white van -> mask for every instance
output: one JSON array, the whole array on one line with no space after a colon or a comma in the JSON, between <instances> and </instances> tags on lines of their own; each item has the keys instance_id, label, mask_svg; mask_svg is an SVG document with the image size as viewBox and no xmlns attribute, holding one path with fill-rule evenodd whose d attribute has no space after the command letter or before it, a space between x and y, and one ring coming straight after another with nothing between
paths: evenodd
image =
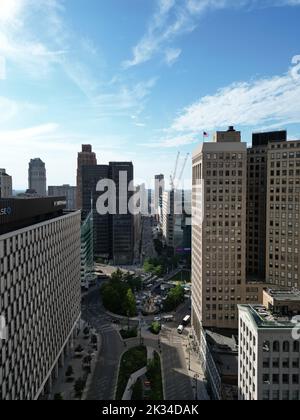
<instances>
[{"instance_id":1,"label":"white van","mask_svg":"<svg viewBox=\"0 0 300 420\"><path fill-rule=\"evenodd\" d=\"M177 330L179 334L182 334L184 330L184 326L182 325L180 325Z\"/></svg>"}]
</instances>

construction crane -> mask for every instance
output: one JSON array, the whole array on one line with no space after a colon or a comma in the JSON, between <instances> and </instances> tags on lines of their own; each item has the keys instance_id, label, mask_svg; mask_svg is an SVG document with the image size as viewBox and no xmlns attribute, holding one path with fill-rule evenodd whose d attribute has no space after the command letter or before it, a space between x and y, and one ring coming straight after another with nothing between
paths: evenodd
<instances>
[{"instance_id":1,"label":"construction crane","mask_svg":"<svg viewBox=\"0 0 300 420\"><path fill-rule=\"evenodd\" d=\"M177 170L178 172L179 159L181 154L182 153L178 152L173 175L170 176L170 180L171 190L175 190L182 179L187 162L190 155L189 153L187 154L181 171L178 179L176 181Z\"/></svg>"},{"instance_id":2,"label":"construction crane","mask_svg":"<svg viewBox=\"0 0 300 420\"><path fill-rule=\"evenodd\" d=\"M173 175L170 176L170 181L171 189L174 190L175 188L175 183L178 167L180 155L180 152L178 152L176 161L174 170Z\"/></svg>"},{"instance_id":3,"label":"construction crane","mask_svg":"<svg viewBox=\"0 0 300 420\"><path fill-rule=\"evenodd\" d=\"M176 188L178 188L178 186L180 183L182 179L186 166L188 160L190 155L188 152L185 158L183 166L181 171L180 174L179 179L178 177Z\"/></svg>"}]
</instances>

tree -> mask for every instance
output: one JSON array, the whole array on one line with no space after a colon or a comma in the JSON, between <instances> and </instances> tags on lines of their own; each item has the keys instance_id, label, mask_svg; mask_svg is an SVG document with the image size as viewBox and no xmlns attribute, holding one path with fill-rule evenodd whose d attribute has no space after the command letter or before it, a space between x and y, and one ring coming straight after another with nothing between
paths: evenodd
<instances>
[{"instance_id":1,"label":"tree","mask_svg":"<svg viewBox=\"0 0 300 420\"><path fill-rule=\"evenodd\" d=\"M118 270L114 272L111 276L112 283L113 282L121 282L123 279L123 273L119 268Z\"/></svg>"},{"instance_id":2,"label":"tree","mask_svg":"<svg viewBox=\"0 0 300 420\"><path fill-rule=\"evenodd\" d=\"M128 317L132 317L136 316L137 309L136 308L136 300L134 295L131 289L128 289L125 302L125 306L124 308Z\"/></svg>"},{"instance_id":3,"label":"tree","mask_svg":"<svg viewBox=\"0 0 300 420\"><path fill-rule=\"evenodd\" d=\"M57 401L62 401L63 399L63 398L62 394L58 393L54 395L54 400Z\"/></svg>"},{"instance_id":4,"label":"tree","mask_svg":"<svg viewBox=\"0 0 300 420\"><path fill-rule=\"evenodd\" d=\"M154 274L159 277L161 277L164 273L163 267L160 265L156 267L154 271Z\"/></svg>"},{"instance_id":5,"label":"tree","mask_svg":"<svg viewBox=\"0 0 300 420\"><path fill-rule=\"evenodd\" d=\"M165 311L168 312L173 310L177 308L184 300L184 293L185 295L184 289L179 283L175 288L171 289L169 293L165 302L164 307Z\"/></svg>"},{"instance_id":6,"label":"tree","mask_svg":"<svg viewBox=\"0 0 300 420\"><path fill-rule=\"evenodd\" d=\"M150 328L150 330L153 334L157 335L159 334L161 330L161 326L159 322L153 322Z\"/></svg>"}]
</instances>

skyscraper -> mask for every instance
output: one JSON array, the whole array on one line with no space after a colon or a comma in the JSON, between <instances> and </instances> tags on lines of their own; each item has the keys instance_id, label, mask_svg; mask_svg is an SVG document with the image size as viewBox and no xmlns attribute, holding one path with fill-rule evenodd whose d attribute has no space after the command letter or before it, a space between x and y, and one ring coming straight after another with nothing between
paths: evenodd
<instances>
[{"instance_id":1,"label":"skyscraper","mask_svg":"<svg viewBox=\"0 0 300 420\"><path fill-rule=\"evenodd\" d=\"M155 176L155 201L155 212L159 215L157 216L161 216L161 213L163 205L163 194L165 191L165 184L164 175L162 174Z\"/></svg>"},{"instance_id":2,"label":"skyscraper","mask_svg":"<svg viewBox=\"0 0 300 420\"><path fill-rule=\"evenodd\" d=\"M267 235L267 215L268 185L268 147L270 143L287 142L287 131L278 131L280 132L258 133L253 134L252 147L248 149L247 194L247 278L257 280L266 281L266 257L267 245L266 241Z\"/></svg>"},{"instance_id":3,"label":"skyscraper","mask_svg":"<svg viewBox=\"0 0 300 420\"><path fill-rule=\"evenodd\" d=\"M81 310L80 271L80 212L64 214L65 202L59 197L54 198L6 199L0 201L0 276L1 280L0 313L7 327L7 336L5 340L0 340L0 400L35 400L50 392L53 378L58 378L58 369L64 365L66 356L70 351L74 335L80 319Z\"/></svg>"},{"instance_id":4,"label":"skyscraper","mask_svg":"<svg viewBox=\"0 0 300 420\"><path fill-rule=\"evenodd\" d=\"M197 326L227 328L237 328L236 305L242 303L261 303L264 287L299 288L300 270L299 251L300 231L299 227L300 185L300 141L287 141L287 132L258 133L253 135L253 146L248 150L246 163L245 158L246 145L239 142L237 134L231 127L228 132L215 134L215 143L206 143L199 148L194 155L193 164L193 212L200 210L200 223L193 223L193 280L194 284L193 303L193 316L196 331ZM245 247L248 251L245 259Z\"/></svg>"},{"instance_id":5,"label":"skyscraper","mask_svg":"<svg viewBox=\"0 0 300 420\"><path fill-rule=\"evenodd\" d=\"M112 162L107 165L84 166L81 168L82 176L82 216L83 220L88 216L91 210L91 199L93 199L94 248L95 255L100 257L112 259L116 265L128 265L132 264L134 252L134 219L128 208L129 201L134 193L133 188L133 166L131 162ZM115 215L107 211L106 214L99 214L97 210L97 200L107 191L97 191L97 183L102 180L113 181L116 188L116 197L110 195L109 199L115 201L116 209Z\"/></svg>"},{"instance_id":6,"label":"skyscraper","mask_svg":"<svg viewBox=\"0 0 300 420\"><path fill-rule=\"evenodd\" d=\"M300 219L300 140L276 143L270 143L268 147L268 153L267 214L266 223L267 227L266 232L266 279L267 283L277 287L292 288L296 288L300 289Z\"/></svg>"},{"instance_id":7,"label":"skyscraper","mask_svg":"<svg viewBox=\"0 0 300 420\"><path fill-rule=\"evenodd\" d=\"M193 306L192 314L194 330L199 341L201 336L201 326L207 327L236 328L238 320L237 305L241 302L245 287L246 273L246 253L245 246L246 240L247 144L241 142L241 134L230 127L228 132L217 132L213 142L201 144L193 155L193 216L197 213L197 218L193 222L192 257L193 275Z\"/></svg>"},{"instance_id":8,"label":"skyscraper","mask_svg":"<svg viewBox=\"0 0 300 420\"><path fill-rule=\"evenodd\" d=\"M92 152L92 146L90 145L82 145L82 152L78 153L77 166L77 209L82 209L83 204L82 201L82 167L85 166L93 166L97 165L97 161L96 154Z\"/></svg>"},{"instance_id":9,"label":"skyscraper","mask_svg":"<svg viewBox=\"0 0 300 420\"><path fill-rule=\"evenodd\" d=\"M111 254L115 265L129 265L133 263L134 249L134 217L129 210L128 204L134 193L133 189L134 171L132 162L109 162L109 178L115 183L117 192L117 213L110 216Z\"/></svg>"},{"instance_id":10,"label":"skyscraper","mask_svg":"<svg viewBox=\"0 0 300 420\"><path fill-rule=\"evenodd\" d=\"M0 169L0 198L8 198L12 196L12 177L7 174L5 169Z\"/></svg>"},{"instance_id":11,"label":"skyscraper","mask_svg":"<svg viewBox=\"0 0 300 420\"><path fill-rule=\"evenodd\" d=\"M96 256L102 257L107 259L110 255L110 224L109 214L98 214L96 207L98 198L104 193L97 191L97 185L100 180L108 179L109 175L109 167L106 165L90 165L81 167L82 191L81 204L82 202L82 219L84 222L92 210L93 214L94 242L94 252Z\"/></svg>"},{"instance_id":12,"label":"skyscraper","mask_svg":"<svg viewBox=\"0 0 300 420\"><path fill-rule=\"evenodd\" d=\"M34 191L36 192L38 196L43 197L47 196L47 191L46 182L47 184L46 175L46 170L45 163L39 158L35 158L37 159L32 159L29 164L29 173L28 171L29 179L28 177L29 183L29 190Z\"/></svg>"}]
</instances>

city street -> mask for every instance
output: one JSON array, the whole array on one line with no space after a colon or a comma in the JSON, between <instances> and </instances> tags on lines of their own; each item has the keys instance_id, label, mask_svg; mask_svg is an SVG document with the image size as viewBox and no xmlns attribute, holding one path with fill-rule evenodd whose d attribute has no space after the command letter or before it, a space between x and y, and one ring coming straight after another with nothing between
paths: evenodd
<instances>
[{"instance_id":1,"label":"city street","mask_svg":"<svg viewBox=\"0 0 300 420\"><path fill-rule=\"evenodd\" d=\"M127 349L139 345L140 341L139 338L128 341L126 347L120 337L118 332L118 328L112 321L112 316L107 314L101 303L99 288L96 288L85 295L84 301L82 307L82 318L98 331L102 338L101 343L100 357L97 362L94 375L87 397L88 400L114 400L118 374L119 363L122 353ZM164 325L160 336L154 336L148 330L148 324L151 322L152 318L142 320L142 335L145 345L151 347L161 353L165 399L173 401L180 400L195 400L195 391L193 387L193 382L191 374L188 370L188 363L185 350L188 345L188 334L179 335L177 332L177 327L181 322L185 315L189 314L190 301L188 301L180 307L176 314L176 322Z\"/></svg>"},{"instance_id":2,"label":"city street","mask_svg":"<svg viewBox=\"0 0 300 420\"><path fill-rule=\"evenodd\" d=\"M124 346L119 334L111 322L111 318L106 313L100 301L100 293L99 289L97 289L86 295L85 300L82 305L82 315L83 319L96 329L99 334L101 334L101 347L100 356L97 362L93 379L87 397L88 400L113 400L118 374L119 362Z\"/></svg>"}]
</instances>

